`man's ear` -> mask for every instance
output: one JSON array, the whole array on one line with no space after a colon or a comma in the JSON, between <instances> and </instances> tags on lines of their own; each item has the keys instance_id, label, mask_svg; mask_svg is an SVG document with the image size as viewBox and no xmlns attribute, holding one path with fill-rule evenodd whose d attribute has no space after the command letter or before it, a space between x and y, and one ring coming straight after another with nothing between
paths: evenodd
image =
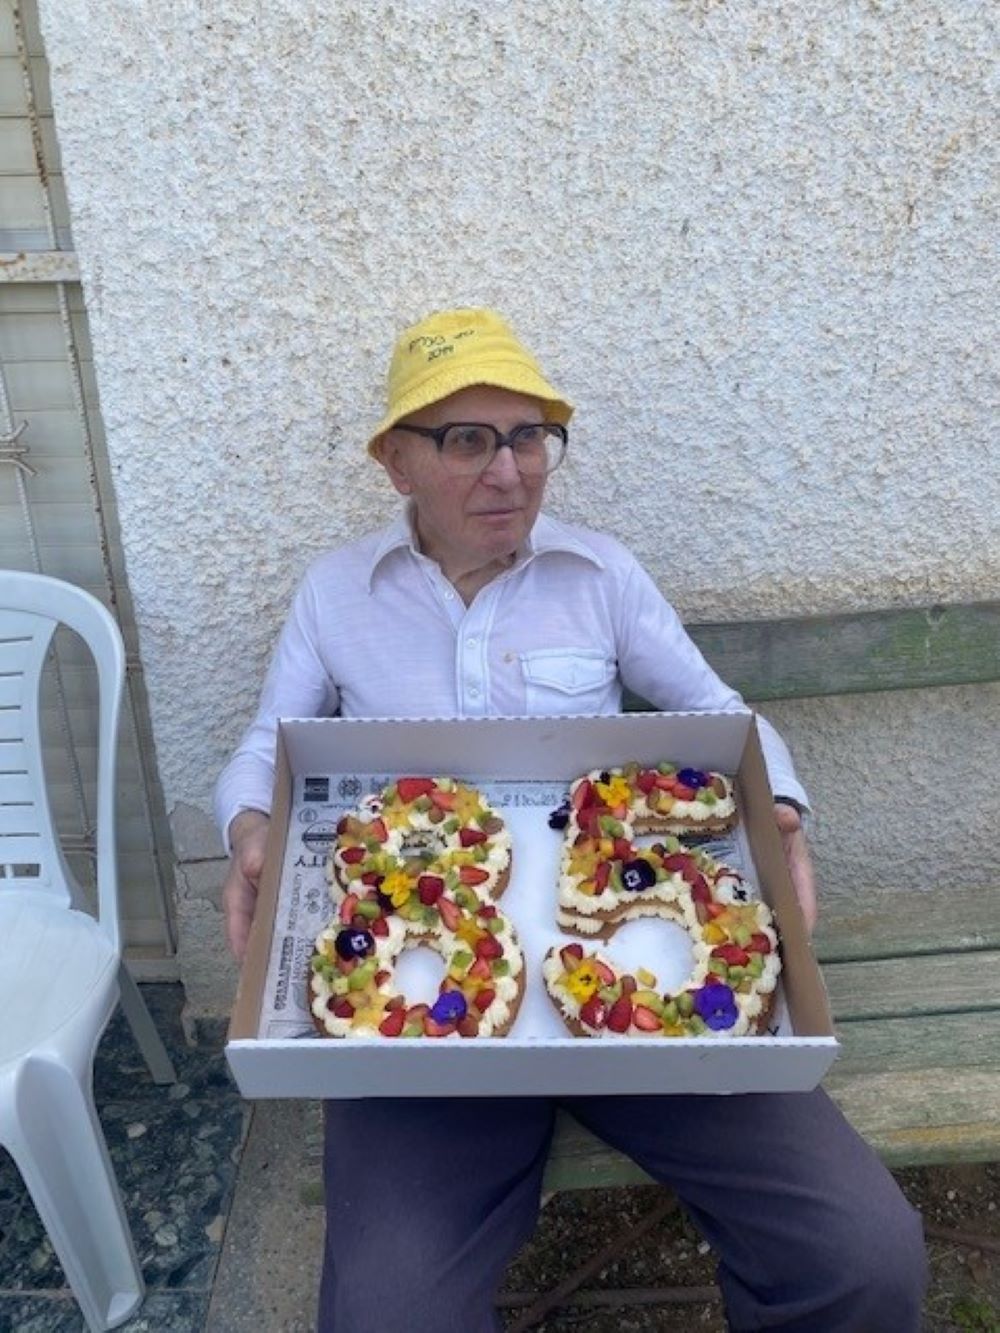
<instances>
[{"instance_id":1,"label":"man's ear","mask_svg":"<svg viewBox=\"0 0 1000 1333\"><path fill-rule=\"evenodd\" d=\"M413 492L407 469L408 458L406 445L394 431L390 430L381 436L375 444L373 452L376 458L386 470L394 487L400 494L408 495Z\"/></svg>"}]
</instances>

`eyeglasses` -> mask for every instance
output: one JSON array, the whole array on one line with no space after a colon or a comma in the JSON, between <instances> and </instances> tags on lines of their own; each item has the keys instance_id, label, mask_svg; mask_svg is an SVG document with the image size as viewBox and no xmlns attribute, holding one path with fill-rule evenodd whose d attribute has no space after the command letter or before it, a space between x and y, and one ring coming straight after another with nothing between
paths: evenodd
<instances>
[{"instance_id":1,"label":"eyeglasses","mask_svg":"<svg viewBox=\"0 0 1000 1333\"><path fill-rule=\"evenodd\" d=\"M559 466L565 456L569 434L562 424L546 423L520 425L505 435L492 425L483 423L450 423L437 428L427 428L398 422L394 428L433 440L442 461L452 473L465 475L477 475L491 464L500 448L509 446L518 471L525 476L545 475Z\"/></svg>"}]
</instances>

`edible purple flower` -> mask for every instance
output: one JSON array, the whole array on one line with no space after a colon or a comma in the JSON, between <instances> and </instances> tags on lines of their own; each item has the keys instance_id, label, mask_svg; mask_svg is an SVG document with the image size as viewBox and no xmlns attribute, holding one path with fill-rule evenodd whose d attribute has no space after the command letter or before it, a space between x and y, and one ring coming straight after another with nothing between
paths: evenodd
<instances>
[{"instance_id":1,"label":"edible purple flower","mask_svg":"<svg viewBox=\"0 0 1000 1333\"><path fill-rule=\"evenodd\" d=\"M677 776L677 780L685 786L697 790L701 788L706 787L710 784L710 778L708 774L702 771L689 768L681 769Z\"/></svg>"},{"instance_id":2,"label":"edible purple flower","mask_svg":"<svg viewBox=\"0 0 1000 1333\"><path fill-rule=\"evenodd\" d=\"M570 803L567 801L557 809L550 813L548 817L548 823L549 827L555 830L562 830L566 828L569 822L571 810Z\"/></svg>"},{"instance_id":3,"label":"edible purple flower","mask_svg":"<svg viewBox=\"0 0 1000 1333\"><path fill-rule=\"evenodd\" d=\"M734 1026L738 1018L738 1011L732 989L722 982L710 982L694 993L694 1009L712 1031L721 1031Z\"/></svg>"},{"instance_id":4,"label":"edible purple flower","mask_svg":"<svg viewBox=\"0 0 1000 1333\"><path fill-rule=\"evenodd\" d=\"M361 958L374 951L374 939L371 933L363 929L343 929L337 935L335 941L335 949L340 958L347 960Z\"/></svg>"},{"instance_id":5,"label":"edible purple flower","mask_svg":"<svg viewBox=\"0 0 1000 1333\"><path fill-rule=\"evenodd\" d=\"M642 858L636 858L625 863L621 873L622 883L627 890L637 892L653 886L656 881L656 874L649 862Z\"/></svg>"},{"instance_id":6,"label":"edible purple flower","mask_svg":"<svg viewBox=\"0 0 1000 1333\"><path fill-rule=\"evenodd\" d=\"M462 991L452 990L441 994L430 1010L430 1017L436 1024L443 1025L460 1021L467 1015L467 1003Z\"/></svg>"}]
</instances>

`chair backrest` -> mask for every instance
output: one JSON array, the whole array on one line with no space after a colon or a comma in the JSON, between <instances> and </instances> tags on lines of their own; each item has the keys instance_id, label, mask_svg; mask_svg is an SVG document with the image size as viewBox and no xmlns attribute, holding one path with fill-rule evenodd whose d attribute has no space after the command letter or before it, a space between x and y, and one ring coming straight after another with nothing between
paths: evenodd
<instances>
[{"instance_id":1,"label":"chair backrest","mask_svg":"<svg viewBox=\"0 0 1000 1333\"><path fill-rule=\"evenodd\" d=\"M18 571L0 570L0 893L43 895L71 907L71 878L54 829L43 760L40 723L40 695L42 672L51 640L59 623L70 627L85 642L97 665L99 710L96 829L98 918L117 950L120 944L115 839L115 780L119 716L124 678L124 650L118 626L108 611L88 592L54 578Z\"/></svg>"}]
</instances>

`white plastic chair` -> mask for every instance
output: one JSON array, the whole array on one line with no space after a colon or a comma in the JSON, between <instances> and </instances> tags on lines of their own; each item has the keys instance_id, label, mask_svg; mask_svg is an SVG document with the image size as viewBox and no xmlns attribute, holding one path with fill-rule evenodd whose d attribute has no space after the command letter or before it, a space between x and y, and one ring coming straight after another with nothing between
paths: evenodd
<instances>
[{"instance_id":1,"label":"white plastic chair","mask_svg":"<svg viewBox=\"0 0 1000 1333\"><path fill-rule=\"evenodd\" d=\"M118 724L124 677L124 652L117 624L96 599L76 587L45 576L0 569L0 1140L16 1162L91 1330L111 1329L126 1320L143 1300L144 1287L92 1093L94 1049L119 997L156 1081L173 1081L173 1068L142 999L121 958L115 839L115 779ZM55 835L45 781L39 723L39 689L48 646L59 622L77 631L95 657L99 684L99 736L96 839L97 919L80 909L81 895Z\"/></svg>"}]
</instances>

